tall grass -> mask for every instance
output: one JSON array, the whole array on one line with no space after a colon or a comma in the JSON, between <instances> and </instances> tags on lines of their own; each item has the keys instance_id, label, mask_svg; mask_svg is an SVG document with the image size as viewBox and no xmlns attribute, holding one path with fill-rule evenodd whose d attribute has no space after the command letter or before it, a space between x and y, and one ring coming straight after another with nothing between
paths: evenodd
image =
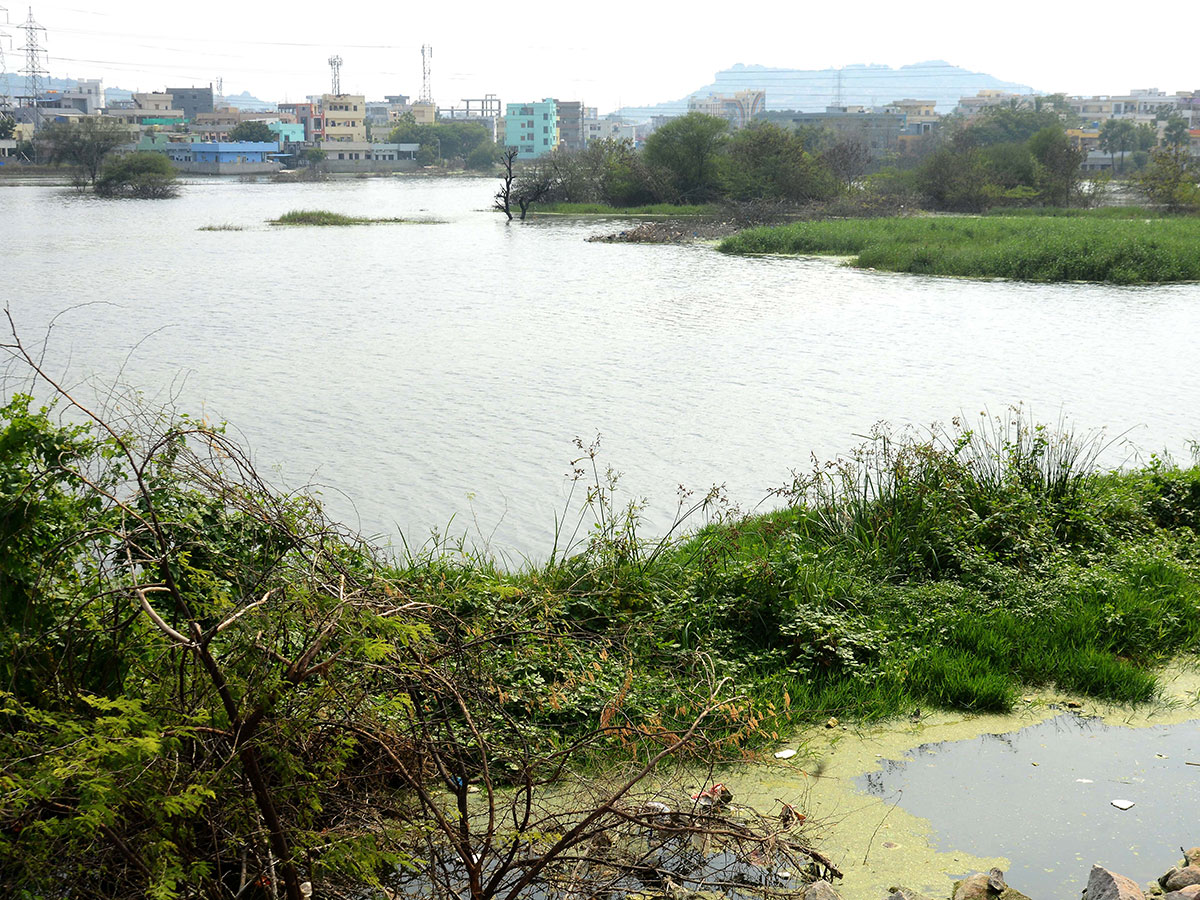
<instances>
[{"instance_id":1,"label":"tall grass","mask_svg":"<svg viewBox=\"0 0 1200 900\"><path fill-rule=\"evenodd\" d=\"M718 493L680 503L681 515L706 513L714 521L694 533L651 540L640 533L640 506L617 503L615 476L597 463L595 446L583 450L578 466L593 527L571 528L550 560L512 572L470 555L451 560L441 551L414 558L397 580L412 600L444 603L473 630L497 623L537 638L494 661L515 713L564 740L620 698L620 714L678 723L696 708L687 680L713 672L732 681L741 700L715 713L722 726L734 726L729 752L778 738L797 725L829 717L872 720L932 707L1003 712L1029 687L1043 686L1117 702L1149 701L1156 691L1155 665L1200 648L1200 468L1178 469L1157 459L1145 469L1115 472L1101 466L1113 442L1101 432L1077 433L1064 423L1045 427L1019 410L923 432L877 428L861 448L798 475L778 492L785 506L763 515L742 516L720 509Z\"/></svg>"},{"instance_id":2,"label":"tall grass","mask_svg":"<svg viewBox=\"0 0 1200 900\"><path fill-rule=\"evenodd\" d=\"M854 256L855 266L916 274L973 277L994 277L1041 282L1088 281L1122 284L1162 283L1200 280L1200 255L1194 251L1200 238L1200 218L1141 219L1035 216L1009 218L949 216L810 222L751 229L726 238L718 247L725 253Z\"/></svg>"},{"instance_id":3,"label":"tall grass","mask_svg":"<svg viewBox=\"0 0 1200 900\"><path fill-rule=\"evenodd\" d=\"M408 220L400 218L379 218L355 217L324 210L292 210L269 222L274 225L330 227L338 227L385 223L402 223Z\"/></svg>"},{"instance_id":4,"label":"tall grass","mask_svg":"<svg viewBox=\"0 0 1200 900\"><path fill-rule=\"evenodd\" d=\"M664 203L625 207L621 207L598 203L584 203L559 202L542 205L538 212L568 215L601 215L618 217L622 216L691 217L714 215L718 208L712 204L692 205L677 205Z\"/></svg>"}]
</instances>

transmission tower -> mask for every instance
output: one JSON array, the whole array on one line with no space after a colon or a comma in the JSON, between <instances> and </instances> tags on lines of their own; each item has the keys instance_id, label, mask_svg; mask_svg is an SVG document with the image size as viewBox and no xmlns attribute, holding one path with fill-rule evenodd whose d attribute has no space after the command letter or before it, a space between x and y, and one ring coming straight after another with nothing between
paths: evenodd
<instances>
[{"instance_id":1,"label":"transmission tower","mask_svg":"<svg viewBox=\"0 0 1200 900\"><path fill-rule=\"evenodd\" d=\"M223 77L219 76L215 79L216 93L214 109L221 109L225 107L223 89Z\"/></svg>"},{"instance_id":2,"label":"transmission tower","mask_svg":"<svg viewBox=\"0 0 1200 900\"><path fill-rule=\"evenodd\" d=\"M422 46L421 54L422 56L423 80L420 98L420 102L425 103L433 103L431 83L432 46L427 44Z\"/></svg>"},{"instance_id":3,"label":"transmission tower","mask_svg":"<svg viewBox=\"0 0 1200 900\"><path fill-rule=\"evenodd\" d=\"M344 60L339 55L335 55L329 58L328 62L331 68L332 78L332 92L334 96L341 95L340 69Z\"/></svg>"},{"instance_id":4,"label":"transmission tower","mask_svg":"<svg viewBox=\"0 0 1200 900\"><path fill-rule=\"evenodd\" d=\"M0 25L0 80L4 81L0 90L0 113L8 113L12 108L11 90L5 56L5 43L11 45L11 37L5 28L9 23L8 11L6 7L0 6L0 16L4 17Z\"/></svg>"},{"instance_id":5,"label":"transmission tower","mask_svg":"<svg viewBox=\"0 0 1200 900\"><path fill-rule=\"evenodd\" d=\"M44 51L40 45L44 41L46 29L35 21L30 7L27 21L18 27L25 31L26 38L25 47L25 67L27 103L33 110L33 123L35 133L40 127L40 105L45 78L48 74L43 62Z\"/></svg>"}]
</instances>

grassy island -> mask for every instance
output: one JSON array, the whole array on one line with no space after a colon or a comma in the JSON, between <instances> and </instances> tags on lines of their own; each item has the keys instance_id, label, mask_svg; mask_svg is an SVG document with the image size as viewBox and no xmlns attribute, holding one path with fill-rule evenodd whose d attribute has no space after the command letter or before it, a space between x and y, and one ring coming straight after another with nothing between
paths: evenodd
<instances>
[{"instance_id":1,"label":"grassy island","mask_svg":"<svg viewBox=\"0 0 1200 900\"><path fill-rule=\"evenodd\" d=\"M355 217L324 210L293 210L282 215L276 219L270 220L271 225L331 227L377 224L398 224L414 221L402 218L381 218Z\"/></svg>"},{"instance_id":2,"label":"grassy island","mask_svg":"<svg viewBox=\"0 0 1200 900\"><path fill-rule=\"evenodd\" d=\"M998 217L937 216L805 222L746 230L723 240L718 248L725 253L852 256L854 266L912 274L1007 279L1038 282L1091 281L1126 285L1200 281L1200 256L1195 249L1200 241L1200 218L1133 219L1121 217L1035 215Z\"/></svg>"}]
</instances>

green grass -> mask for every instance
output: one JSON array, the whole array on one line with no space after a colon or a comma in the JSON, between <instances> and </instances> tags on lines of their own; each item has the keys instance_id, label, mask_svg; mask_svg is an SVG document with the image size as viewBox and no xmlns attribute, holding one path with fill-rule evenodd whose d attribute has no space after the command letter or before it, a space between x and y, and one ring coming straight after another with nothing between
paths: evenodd
<instances>
[{"instance_id":1,"label":"green grass","mask_svg":"<svg viewBox=\"0 0 1200 900\"><path fill-rule=\"evenodd\" d=\"M1016 215L980 217L950 216L807 222L745 230L724 240L718 247L723 253L851 256L858 267L926 275L999 278L1038 282L1091 281L1126 285L1200 281L1200 218L1129 218L1105 216Z\"/></svg>"},{"instance_id":2,"label":"green grass","mask_svg":"<svg viewBox=\"0 0 1200 900\"><path fill-rule=\"evenodd\" d=\"M410 222L414 220L399 218L380 218L354 217L323 210L293 210L282 215L278 218L270 221L271 225L333 227L378 224L392 224Z\"/></svg>"},{"instance_id":3,"label":"green grass","mask_svg":"<svg viewBox=\"0 0 1200 900\"><path fill-rule=\"evenodd\" d=\"M1116 473L1096 468L1104 439L1032 424L1016 414L927 434L876 432L862 448L789 486L786 507L763 515L729 519L665 544L637 536L635 510L595 509L598 524L581 548L513 573L484 558L447 555L443 548L412 562L397 578L413 600L445 605L474 632L498 625L534 636L505 648L490 661L511 713L557 742L595 723L618 695L621 715L680 728L695 710L698 687L707 678L726 678L743 700L715 714L714 729L731 753L826 718L872 721L931 707L986 712L1010 711L1021 694L1038 686L1119 703L1149 702L1157 693L1156 666L1200 649L1200 469L1156 464L1146 469Z\"/></svg>"},{"instance_id":4,"label":"green grass","mask_svg":"<svg viewBox=\"0 0 1200 900\"><path fill-rule=\"evenodd\" d=\"M985 215L996 217L1049 217L1072 218L1121 219L1138 219L1161 218L1166 215L1163 211L1137 206L1112 206L1091 208L1069 207L994 208Z\"/></svg>"},{"instance_id":5,"label":"green grass","mask_svg":"<svg viewBox=\"0 0 1200 900\"><path fill-rule=\"evenodd\" d=\"M225 223L227 224L209 225L201 226L196 230L207 232L233 232L245 230L243 226Z\"/></svg>"},{"instance_id":6,"label":"green grass","mask_svg":"<svg viewBox=\"0 0 1200 900\"><path fill-rule=\"evenodd\" d=\"M597 203L552 203L539 206L535 211L542 213L565 215L639 216L695 217L715 214L717 207L710 205L675 205L663 203L629 207L619 207Z\"/></svg>"}]
</instances>

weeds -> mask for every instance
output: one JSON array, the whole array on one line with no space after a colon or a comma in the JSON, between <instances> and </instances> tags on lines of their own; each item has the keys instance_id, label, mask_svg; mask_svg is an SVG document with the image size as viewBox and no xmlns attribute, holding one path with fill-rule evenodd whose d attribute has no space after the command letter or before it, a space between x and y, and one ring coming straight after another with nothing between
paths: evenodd
<instances>
[{"instance_id":1,"label":"weeds","mask_svg":"<svg viewBox=\"0 0 1200 900\"><path fill-rule=\"evenodd\" d=\"M410 222L411 220L400 218L380 218L354 217L323 210L294 210L268 222L273 225L331 227L339 227L374 224L394 224Z\"/></svg>"},{"instance_id":2,"label":"weeds","mask_svg":"<svg viewBox=\"0 0 1200 900\"><path fill-rule=\"evenodd\" d=\"M245 230L243 226L242 226L227 223L223 224L201 226L196 230L206 232L235 232Z\"/></svg>"},{"instance_id":3,"label":"weeds","mask_svg":"<svg viewBox=\"0 0 1200 900\"><path fill-rule=\"evenodd\" d=\"M927 275L1004 278L1038 282L1087 281L1121 284L1149 284L1200 280L1200 259L1193 251L1200 234L1200 219L1099 216L1049 216L887 218L858 221L803 222L782 226L750 229L723 240L718 249L726 253L854 256L858 267Z\"/></svg>"}]
</instances>

